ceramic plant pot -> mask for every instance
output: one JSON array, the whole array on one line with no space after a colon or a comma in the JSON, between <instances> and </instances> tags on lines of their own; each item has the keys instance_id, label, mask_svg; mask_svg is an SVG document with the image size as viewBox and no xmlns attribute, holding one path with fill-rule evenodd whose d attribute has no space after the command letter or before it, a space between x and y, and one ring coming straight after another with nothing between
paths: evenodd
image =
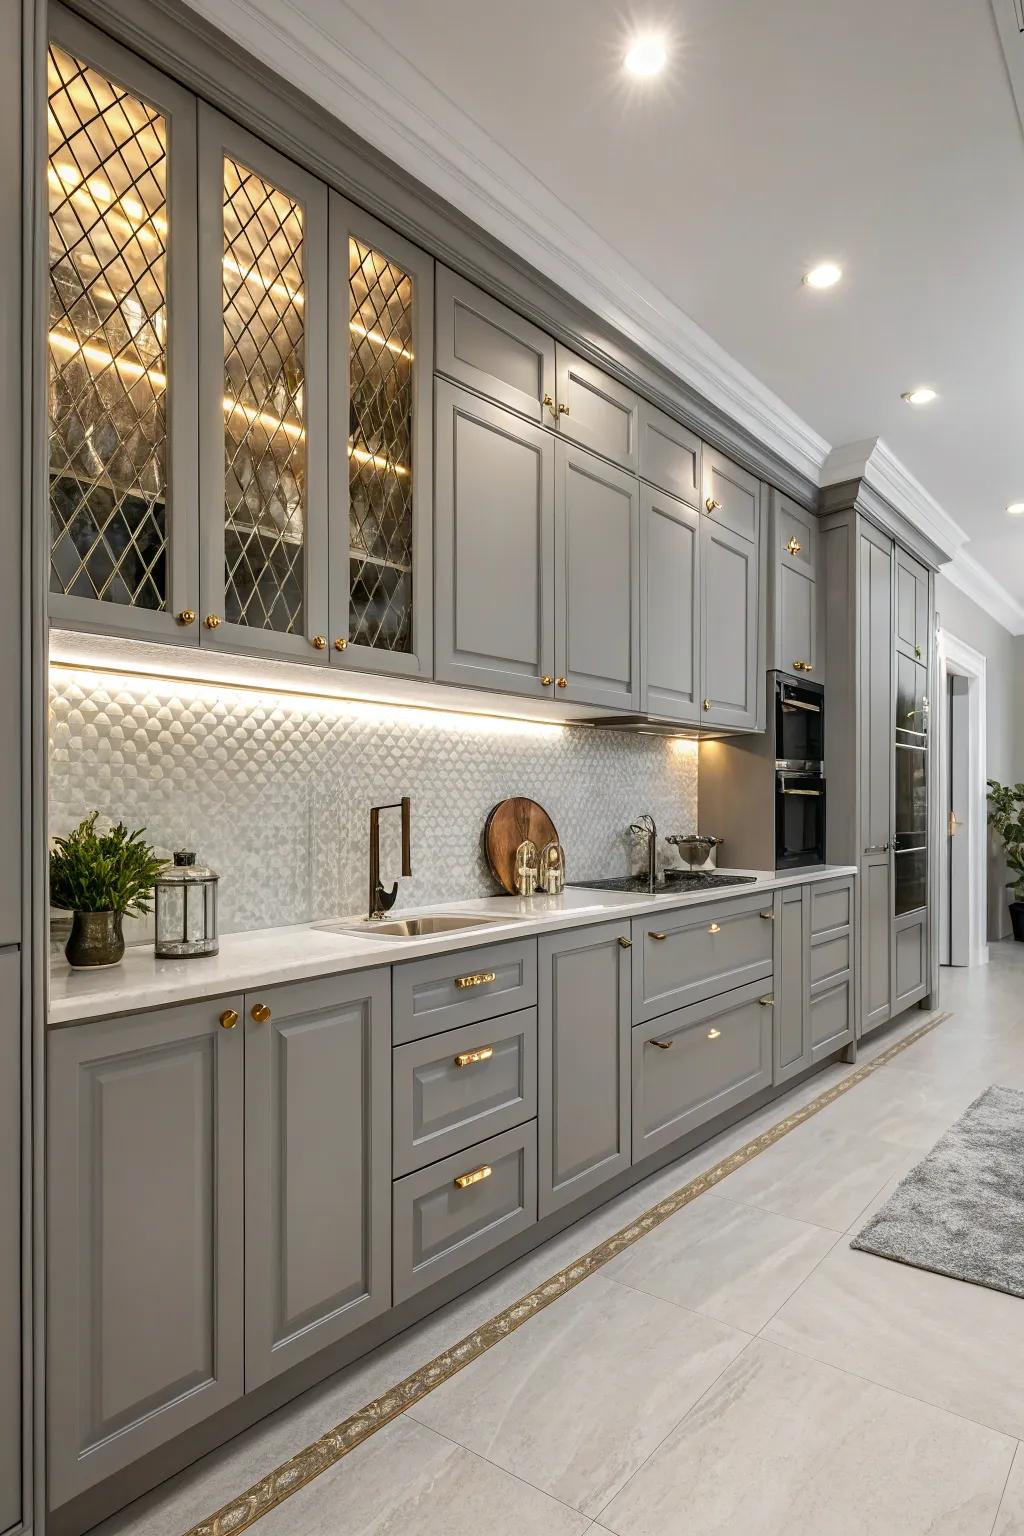
<instances>
[{"instance_id":1,"label":"ceramic plant pot","mask_svg":"<svg viewBox=\"0 0 1024 1536\"><path fill-rule=\"evenodd\" d=\"M125 946L122 929L123 915L120 911L74 912L71 930L65 949L66 958L72 968L89 969L117 965L123 957Z\"/></svg>"},{"instance_id":2,"label":"ceramic plant pot","mask_svg":"<svg viewBox=\"0 0 1024 1536\"><path fill-rule=\"evenodd\" d=\"M1013 935L1014 939L1019 942L1024 942L1024 902L1018 901L1010 901L1009 906Z\"/></svg>"}]
</instances>

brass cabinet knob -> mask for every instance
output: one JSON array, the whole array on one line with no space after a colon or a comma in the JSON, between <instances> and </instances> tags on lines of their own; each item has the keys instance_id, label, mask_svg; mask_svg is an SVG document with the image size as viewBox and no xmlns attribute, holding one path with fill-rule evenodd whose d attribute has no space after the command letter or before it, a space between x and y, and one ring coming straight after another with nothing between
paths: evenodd
<instances>
[{"instance_id":1,"label":"brass cabinet knob","mask_svg":"<svg viewBox=\"0 0 1024 1536\"><path fill-rule=\"evenodd\" d=\"M341 653L347 649L349 642L347 638L343 637L335 639L334 648Z\"/></svg>"},{"instance_id":2,"label":"brass cabinet knob","mask_svg":"<svg viewBox=\"0 0 1024 1536\"><path fill-rule=\"evenodd\" d=\"M227 1009L219 1015L219 1024L226 1029L233 1029L236 1025L240 1016L237 1011L233 1009Z\"/></svg>"},{"instance_id":3,"label":"brass cabinet knob","mask_svg":"<svg viewBox=\"0 0 1024 1536\"><path fill-rule=\"evenodd\" d=\"M648 1043L654 1046L660 1050L669 1050L675 1042L673 1041L663 1041L652 1037Z\"/></svg>"},{"instance_id":4,"label":"brass cabinet knob","mask_svg":"<svg viewBox=\"0 0 1024 1536\"><path fill-rule=\"evenodd\" d=\"M705 507L708 514L712 514L716 511L722 509L722 501L712 496L706 497Z\"/></svg>"},{"instance_id":5,"label":"brass cabinet knob","mask_svg":"<svg viewBox=\"0 0 1024 1536\"><path fill-rule=\"evenodd\" d=\"M758 999L759 1004L763 1007L773 1007L775 1003L774 997L770 996L763 996Z\"/></svg>"},{"instance_id":6,"label":"brass cabinet knob","mask_svg":"<svg viewBox=\"0 0 1024 1536\"><path fill-rule=\"evenodd\" d=\"M545 391L543 398L542 405L548 408L553 418L557 419L558 413L555 402L550 394Z\"/></svg>"},{"instance_id":7,"label":"brass cabinet knob","mask_svg":"<svg viewBox=\"0 0 1024 1536\"><path fill-rule=\"evenodd\" d=\"M223 622L219 615L211 613L207 615L204 621L205 627L209 630L215 630Z\"/></svg>"},{"instance_id":8,"label":"brass cabinet knob","mask_svg":"<svg viewBox=\"0 0 1024 1536\"><path fill-rule=\"evenodd\" d=\"M721 925L716 922L711 922L708 926L707 931L711 934L715 934L721 931Z\"/></svg>"},{"instance_id":9,"label":"brass cabinet knob","mask_svg":"<svg viewBox=\"0 0 1024 1536\"><path fill-rule=\"evenodd\" d=\"M790 537L785 547L786 551L792 556L794 556L801 551L802 547L801 542L794 537Z\"/></svg>"},{"instance_id":10,"label":"brass cabinet knob","mask_svg":"<svg viewBox=\"0 0 1024 1536\"><path fill-rule=\"evenodd\" d=\"M793 660L793 669L796 671L809 672L813 671L813 664L805 660Z\"/></svg>"},{"instance_id":11,"label":"brass cabinet knob","mask_svg":"<svg viewBox=\"0 0 1024 1536\"><path fill-rule=\"evenodd\" d=\"M570 409L568 405L563 403L559 403L558 410L559 415L570 415Z\"/></svg>"},{"instance_id":12,"label":"brass cabinet knob","mask_svg":"<svg viewBox=\"0 0 1024 1536\"><path fill-rule=\"evenodd\" d=\"M271 1008L263 1003L258 1003L253 1005L250 1011L250 1015L253 1020L258 1023L262 1023L268 1021L271 1017Z\"/></svg>"},{"instance_id":13,"label":"brass cabinet knob","mask_svg":"<svg viewBox=\"0 0 1024 1536\"><path fill-rule=\"evenodd\" d=\"M920 645L914 644L914 653L916 658L921 659L922 653Z\"/></svg>"},{"instance_id":14,"label":"brass cabinet knob","mask_svg":"<svg viewBox=\"0 0 1024 1536\"><path fill-rule=\"evenodd\" d=\"M184 609L176 614L176 621L183 626L188 626L194 624L197 616L195 611L191 609Z\"/></svg>"},{"instance_id":15,"label":"brass cabinet knob","mask_svg":"<svg viewBox=\"0 0 1024 1536\"><path fill-rule=\"evenodd\" d=\"M541 685L545 687L549 687L552 685L554 680L552 675L548 674L543 674L540 679Z\"/></svg>"},{"instance_id":16,"label":"brass cabinet knob","mask_svg":"<svg viewBox=\"0 0 1024 1536\"><path fill-rule=\"evenodd\" d=\"M627 949L632 947L632 940L624 937L619 937L617 941L622 948Z\"/></svg>"},{"instance_id":17,"label":"brass cabinet knob","mask_svg":"<svg viewBox=\"0 0 1024 1536\"><path fill-rule=\"evenodd\" d=\"M311 645L318 650L326 649L327 643L326 637L318 634L311 638Z\"/></svg>"},{"instance_id":18,"label":"brass cabinet knob","mask_svg":"<svg viewBox=\"0 0 1024 1536\"><path fill-rule=\"evenodd\" d=\"M712 705L712 701L708 698L703 699L703 707L704 711L710 711Z\"/></svg>"},{"instance_id":19,"label":"brass cabinet knob","mask_svg":"<svg viewBox=\"0 0 1024 1536\"><path fill-rule=\"evenodd\" d=\"M559 676L556 680L556 685L560 688L565 689L568 685L568 680L563 676Z\"/></svg>"},{"instance_id":20,"label":"brass cabinet knob","mask_svg":"<svg viewBox=\"0 0 1024 1536\"><path fill-rule=\"evenodd\" d=\"M774 921L774 917L775 915L773 910L769 909L770 910L762 910L759 915L764 920Z\"/></svg>"}]
</instances>

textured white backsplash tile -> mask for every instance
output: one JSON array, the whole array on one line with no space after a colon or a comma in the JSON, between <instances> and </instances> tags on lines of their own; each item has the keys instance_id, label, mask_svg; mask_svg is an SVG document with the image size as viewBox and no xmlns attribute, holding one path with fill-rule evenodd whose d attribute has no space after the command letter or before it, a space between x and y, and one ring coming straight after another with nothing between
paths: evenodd
<instances>
[{"instance_id":1,"label":"textured white backsplash tile","mask_svg":"<svg viewBox=\"0 0 1024 1536\"><path fill-rule=\"evenodd\" d=\"M412 796L412 878L400 883L399 907L484 896L496 890L482 852L482 831L489 809L506 795L529 795L547 808L565 845L570 879L627 871L632 851L627 825L641 811L653 813L661 833L696 829L697 758L695 745L665 739L330 701L302 701L206 687L54 672L51 680L50 833L66 832L91 810L142 827L161 852L189 845L221 874L220 917L223 932L301 922L366 909L369 806ZM383 818L382 877L388 885L400 869L397 812Z\"/></svg>"}]
</instances>

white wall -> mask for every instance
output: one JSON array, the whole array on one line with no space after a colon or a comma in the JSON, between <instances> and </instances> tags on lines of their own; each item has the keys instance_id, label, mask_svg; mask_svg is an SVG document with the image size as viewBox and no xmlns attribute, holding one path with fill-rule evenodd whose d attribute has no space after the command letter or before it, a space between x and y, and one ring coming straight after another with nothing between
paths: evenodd
<instances>
[{"instance_id":1,"label":"white wall","mask_svg":"<svg viewBox=\"0 0 1024 1536\"><path fill-rule=\"evenodd\" d=\"M987 753L986 776L1008 783L1024 779L1024 637L1015 637L942 575L936 580L936 605L939 627L987 657L986 680L987 714ZM998 842L993 838L990 845L988 930L990 939L1003 938L1010 932L1005 885L1006 873Z\"/></svg>"}]
</instances>

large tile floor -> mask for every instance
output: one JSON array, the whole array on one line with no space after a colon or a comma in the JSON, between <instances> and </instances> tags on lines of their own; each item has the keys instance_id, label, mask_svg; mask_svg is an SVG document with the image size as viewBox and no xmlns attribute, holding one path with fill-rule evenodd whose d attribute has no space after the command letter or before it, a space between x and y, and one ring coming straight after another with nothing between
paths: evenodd
<instances>
[{"instance_id":1,"label":"large tile floor","mask_svg":"<svg viewBox=\"0 0 1024 1536\"><path fill-rule=\"evenodd\" d=\"M942 1005L955 1016L550 1306L257 1523L258 1536L549 1536L714 1536L1024 1536L1024 1301L850 1250L849 1237L977 1094L993 1082L1024 1088L1024 946L994 945L988 968L943 973ZM544 1248L249 1432L102 1527L103 1536L177 1536L264 1473L647 1207L852 1069L837 1067L593 1215ZM861 1062L925 1021L917 1010L861 1052Z\"/></svg>"}]
</instances>

